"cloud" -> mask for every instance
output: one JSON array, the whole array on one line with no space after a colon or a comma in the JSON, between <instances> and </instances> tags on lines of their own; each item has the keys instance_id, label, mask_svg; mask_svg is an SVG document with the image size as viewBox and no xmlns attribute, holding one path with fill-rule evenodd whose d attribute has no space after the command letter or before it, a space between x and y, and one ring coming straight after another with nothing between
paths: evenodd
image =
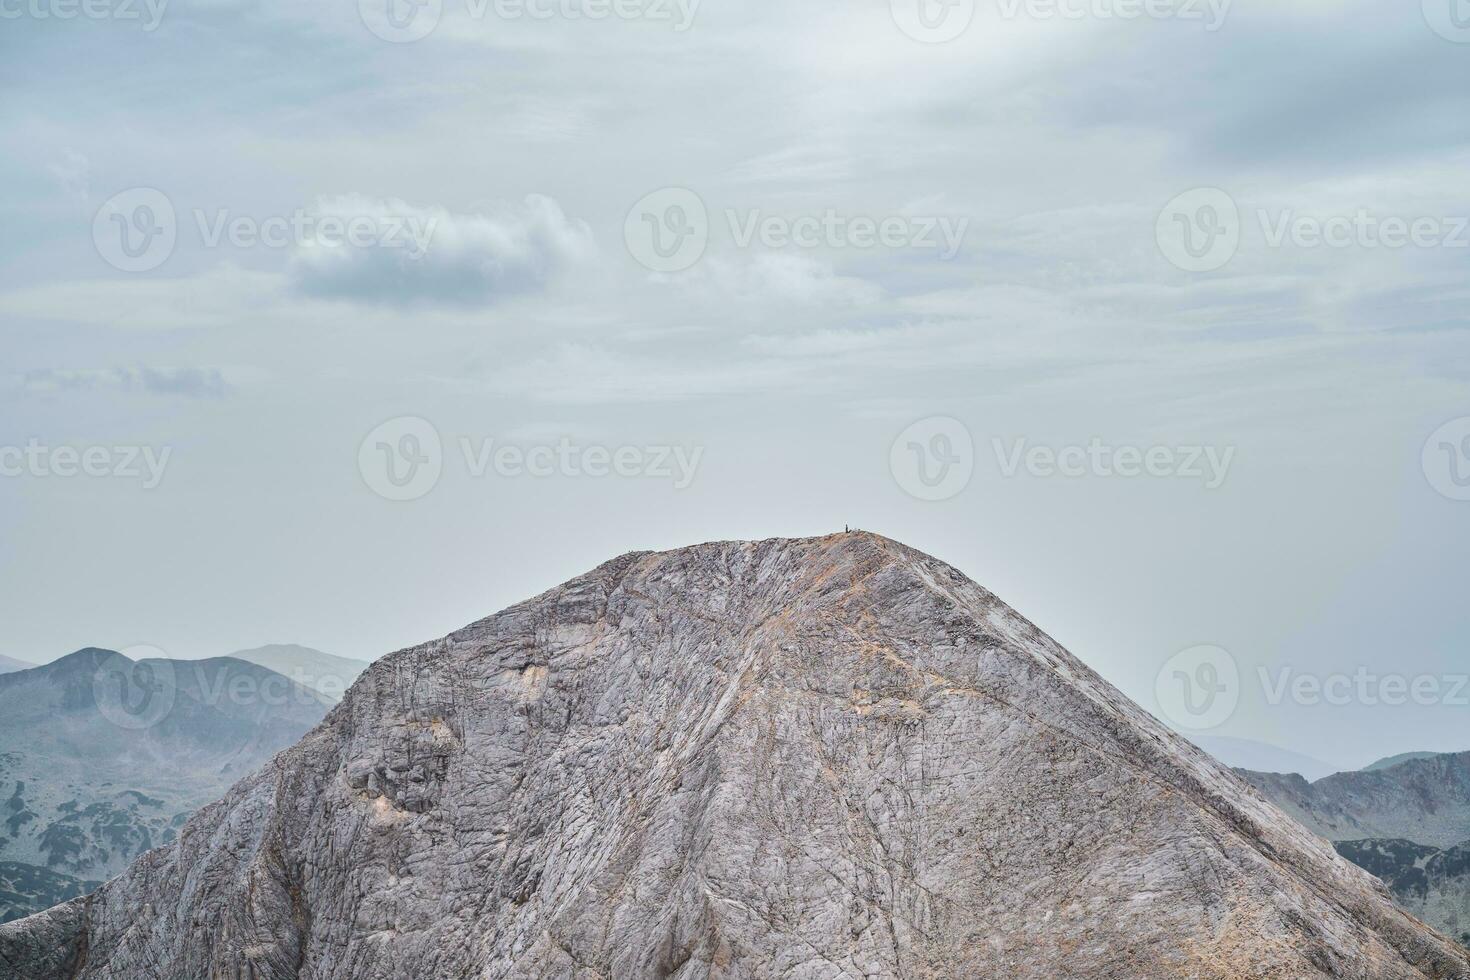
<instances>
[{"instance_id":1,"label":"cloud","mask_svg":"<svg viewBox=\"0 0 1470 980\"><path fill-rule=\"evenodd\" d=\"M804 383L814 373L811 367L773 359L758 361L728 359L719 364L697 363L673 355L629 355L585 344L567 343L558 345L549 355L521 362L493 372L488 379L497 392L547 402L578 405L686 401L702 401L713 397L783 390L795 383Z\"/></svg>"},{"instance_id":2,"label":"cloud","mask_svg":"<svg viewBox=\"0 0 1470 980\"><path fill-rule=\"evenodd\" d=\"M813 181L829 183L849 179L853 173L851 155L839 147L827 145L799 145L790 146L746 160L731 169L727 176L737 182L761 183L768 182L798 182Z\"/></svg>"},{"instance_id":3,"label":"cloud","mask_svg":"<svg viewBox=\"0 0 1470 980\"><path fill-rule=\"evenodd\" d=\"M484 306L512 297L544 292L566 272L593 264L598 252L589 226L568 218L554 199L529 194L521 206L502 208L490 214L453 213L441 207L416 207L398 199L380 200L350 195L320 199L315 210L317 233L294 253L289 272L297 289L316 297L405 306ZM334 218L344 228L360 227L365 232L359 240L348 241L327 222Z\"/></svg>"}]
</instances>

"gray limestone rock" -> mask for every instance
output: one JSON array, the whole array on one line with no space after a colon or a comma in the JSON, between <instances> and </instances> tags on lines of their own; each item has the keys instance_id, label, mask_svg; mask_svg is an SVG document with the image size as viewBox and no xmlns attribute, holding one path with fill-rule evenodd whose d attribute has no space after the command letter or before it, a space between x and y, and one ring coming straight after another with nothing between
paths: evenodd
<instances>
[{"instance_id":1,"label":"gray limestone rock","mask_svg":"<svg viewBox=\"0 0 1470 980\"><path fill-rule=\"evenodd\" d=\"M816 539L713 544L615 559L584 576L442 639L379 659L317 729L187 822L175 844L148 853L93 895L0 927L0 973L20 978L484 978L803 980L925 978L1397 980L1470 976L1466 952L1396 907L1379 883L1265 801L1241 779L1155 721L995 597L943 563L876 535L852 534Z\"/></svg>"}]
</instances>

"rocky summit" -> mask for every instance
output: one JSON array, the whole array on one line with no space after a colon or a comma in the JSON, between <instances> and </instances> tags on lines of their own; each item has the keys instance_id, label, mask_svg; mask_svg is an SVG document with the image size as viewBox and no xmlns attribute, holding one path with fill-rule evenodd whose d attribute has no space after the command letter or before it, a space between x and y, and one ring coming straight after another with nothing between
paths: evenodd
<instances>
[{"instance_id":1,"label":"rocky summit","mask_svg":"<svg viewBox=\"0 0 1470 980\"><path fill-rule=\"evenodd\" d=\"M436 641L381 658L314 731L188 821L174 844L149 852L94 894L0 927L0 974L21 978L477 978L834 980L838 978L1116 980L1263 978L1445 978L1470 976L1468 953L1393 905L1382 885L1276 809L1239 777L1155 721L1010 608L945 564L882 537L858 533L814 539L714 544L620 557L569 583Z\"/></svg>"}]
</instances>

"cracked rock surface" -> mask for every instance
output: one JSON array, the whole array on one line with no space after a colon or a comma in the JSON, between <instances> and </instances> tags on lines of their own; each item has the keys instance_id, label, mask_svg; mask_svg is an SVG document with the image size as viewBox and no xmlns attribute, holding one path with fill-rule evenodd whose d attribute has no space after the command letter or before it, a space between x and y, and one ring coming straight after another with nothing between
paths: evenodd
<instances>
[{"instance_id":1,"label":"cracked rock surface","mask_svg":"<svg viewBox=\"0 0 1470 980\"><path fill-rule=\"evenodd\" d=\"M380 659L314 732L187 822L175 844L148 853L93 895L0 927L0 974L22 978L477 978L834 980L838 978L1149 978L1444 978L1470 976L1466 952L1394 906L1380 884L1266 802L1240 778L1166 729L992 595L943 563L876 535L848 534L815 539L709 544L659 554L632 554L442 639Z\"/></svg>"}]
</instances>

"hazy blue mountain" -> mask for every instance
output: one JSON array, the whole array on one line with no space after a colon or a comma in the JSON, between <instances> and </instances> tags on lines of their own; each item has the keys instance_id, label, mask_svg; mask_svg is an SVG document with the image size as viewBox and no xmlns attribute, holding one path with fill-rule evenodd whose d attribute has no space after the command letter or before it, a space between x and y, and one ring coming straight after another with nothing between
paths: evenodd
<instances>
[{"instance_id":1,"label":"hazy blue mountain","mask_svg":"<svg viewBox=\"0 0 1470 980\"><path fill-rule=\"evenodd\" d=\"M1190 737L1193 742L1220 761L1233 768L1260 772L1300 774L1310 782L1340 771L1340 767L1312 757L1267 743L1241 738L1202 735Z\"/></svg>"},{"instance_id":2,"label":"hazy blue mountain","mask_svg":"<svg viewBox=\"0 0 1470 980\"><path fill-rule=\"evenodd\" d=\"M29 865L83 880L102 880L122 870L137 854L170 841L188 816L318 724L329 706L320 695L264 667L228 657L202 661L133 660L112 651L86 648L45 666L0 675L0 861ZM34 876L7 901L18 908L26 894L48 895L56 880Z\"/></svg>"},{"instance_id":3,"label":"hazy blue mountain","mask_svg":"<svg viewBox=\"0 0 1470 980\"><path fill-rule=\"evenodd\" d=\"M266 667L322 694L333 704L338 703L349 686L369 666L368 662L337 656L304 646L289 644L276 644L232 653L234 658Z\"/></svg>"},{"instance_id":4,"label":"hazy blue mountain","mask_svg":"<svg viewBox=\"0 0 1470 980\"><path fill-rule=\"evenodd\" d=\"M1432 758L1440 753L1428 752L1408 752L1381 759L1363 768L1364 772L1378 771L1396 766L1409 761Z\"/></svg>"},{"instance_id":5,"label":"hazy blue mountain","mask_svg":"<svg viewBox=\"0 0 1470 980\"><path fill-rule=\"evenodd\" d=\"M0 655L0 674L8 673L21 670L30 669L37 665L2 655Z\"/></svg>"}]
</instances>

